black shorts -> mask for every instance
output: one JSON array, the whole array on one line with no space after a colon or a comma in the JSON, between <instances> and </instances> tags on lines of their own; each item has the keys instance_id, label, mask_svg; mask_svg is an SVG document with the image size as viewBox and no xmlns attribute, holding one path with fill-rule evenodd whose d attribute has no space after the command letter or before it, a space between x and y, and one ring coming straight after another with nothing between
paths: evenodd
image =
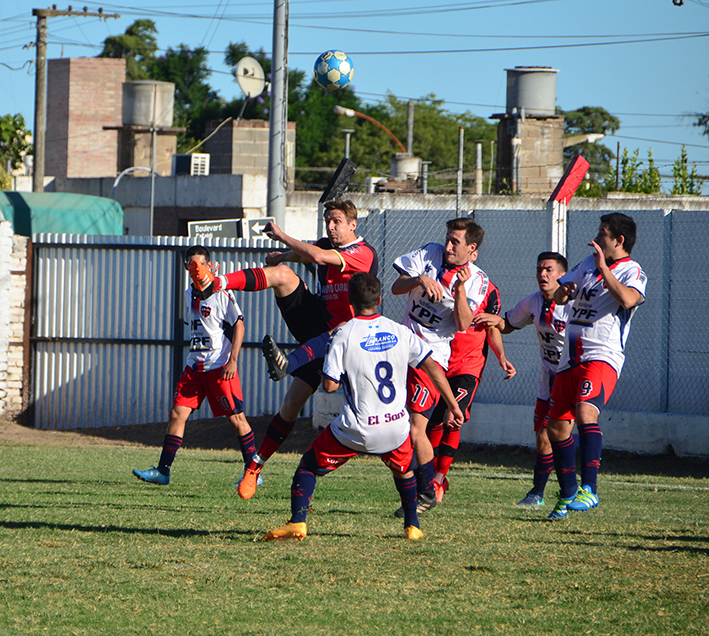
<instances>
[{"instance_id":1,"label":"black shorts","mask_svg":"<svg viewBox=\"0 0 709 636\"><path fill-rule=\"evenodd\" d=\"M278 307L291 334L301 344L328 331L329 327L327 323L330 316L326 310L324 302L306 288L304 281L300 279L298 287L288 296L276 298ZM324 360L319 358L301 367L292 373L292 377L297 377L309 384L315 392L321 381L321 372Z\"/></svg>"},{"instance_id":2,"label":"black shorts","mask_svg":"<svg viewBox=\"0 0 709 636\"><path fill-rule=\"evenodd\" d=\"M469 408L477 389L479 379L474 376L467 374L463 374L447 378L451 388L452 392L455 397L464 416L464 421L467 422L469 418ZM428 426L429 428L443 422L443 418L447 408L448 407L441 396L429 420Z\"/></svg>"}]
</instances>

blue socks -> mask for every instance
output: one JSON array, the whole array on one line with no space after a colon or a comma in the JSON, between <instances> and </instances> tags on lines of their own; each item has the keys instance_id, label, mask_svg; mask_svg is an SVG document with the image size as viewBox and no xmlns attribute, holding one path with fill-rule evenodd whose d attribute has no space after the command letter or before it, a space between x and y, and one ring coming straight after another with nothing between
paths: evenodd
<instances>
[{"instance_id":1,"label":"blue socks","mask_svg":"<svg viewBox=\"0 0 709 636\"><path fill-rule=\"evenodd\" d=\"M177 452L181 446L182 442L182 438L178 436L166 434L164 440L163 447L157 468L160 473L164 475L169 475L171 466L175 458Z\"/></svg>"},{"instance_id":2,"label":"blue socks","mask_svg":"<svg viewBox=\"0 0 709 636\"><path fill-rule=\"evenodd\" d=\"M416 483L416 477L414 476L404 479L400 479L394 478L395 485L399 493L404 513L404 526L407 527L411 526L420 527L418 519L417 508L417 501L418 495Z\"/></svg>"},{"instance_id":3,"label":"blue socks","mask_svg":"<svg viewBox=\"0 0 709 636\"><path fill-rule=\"evenodd\" d=\"M533 493L542 497L549 477L554 468L554 457L553 453L546 455L537 453L534 469Z\"/></svg>"},{"instance_id":4,"label":"blue socks","mask_svg":"<svg viewBox=\"0 0 709 636\"><path fill-rule=\"evenodd\" d=\"M577 425L579 432L579 442L581 457L581 481L582 485L591 487L594 494L597 492L597 478L600 467L600 463L602 447L602 434L599 425L595 423L584 425Z\"/></svg>"},{"instance_id":5,"label":"blue socks","mask_svg":"<svg viewBox=\"0 0 709 636\"><path fill-rule=\"evenodd\" d=\"M575 445L573 436L569 436L567 439L559 442L551 441L553 452L554 465L559 483L560 487L560 497L567 499L574 497L578 489L578 485L576 475L576 466Z\"/></svg>"},{"instance_id":6,"label":"blue socks","mask_svg":"<svg viewBox=\"0 0 709 636\"><path fill-rule=\"evenodd\" d=\"M316 486L316 475L312 472L306 469L298 468L294 475L291 488L291 515L290 523L305 523L309 505Z\"/></svg>"},{"instance_id":7,"label":"blue socks","mask_svg":"<svg viewBox=\"0 0 709 636\"><path fill-rule=\"evenodd\" d=\"M307 341L286 356L288 360L288 366L287 371L289 374L312 361L325 357L328 345L331 339L330 333L326 332Z\"/></svg>"}]
</instances>

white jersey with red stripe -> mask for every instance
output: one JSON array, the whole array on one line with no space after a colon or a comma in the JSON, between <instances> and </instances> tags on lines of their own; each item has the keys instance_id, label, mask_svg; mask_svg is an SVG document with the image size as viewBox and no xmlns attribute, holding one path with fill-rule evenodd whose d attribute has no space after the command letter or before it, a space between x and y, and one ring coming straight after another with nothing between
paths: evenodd
<instances>
[{"instance_id":1,"label":"white jersey with red stripe","mask_svg":"<svg viewBox=\"0 0 709 636\"><path fill-rule=\"evenodd\" d=\"M187 365L196 371L201 372L222 367L227 363L231 354L233 330L238 320L243 318L242 313L231 292L221 290L202 300L193 295L193 288L189 287L185 293L186 310L185 315L185 323L190 327L190 341Z\"/></svg>"},{"instance_id":2,"label":"white jersey with red stripe","mask_svg":"<svg viewBox=\"0 0 709 636\"><path fill-rule=\"evenodd\" d=\"M388 453L402 445L410 433L409 415L406 406L406 379L409 365L418 367L432 351L411 330L380 315L376 314L369 316L358 316L334 331L324 363L323 375L342 385L344 399L341 415L331 422L331 431L339 442L355 451L376 454Z\"/></svg>"},{"instance_id":3,"label":"white jersey with red stripe","mask_svg":"<svg viewBox=\"0 0 709 636\"><path fill-rule=\"evenodd\" d=\"M435 280L443 287L443 299L434 303L419 285L409 293L405 316L402 323L410 328L430 346L433 351L433 359L440 364L442 368L447 369L450 352L450 343L457 331L454 312L454 300L453 291L458 271L463 267L469 267L473 274L466 282L464 287L470 308L474 313L483 302L487 294L489 283L487 275L479 268L472 263L452 268L447 267L444 262L445 247L441 244L429 243L415 251L397 258L393 265L398 272L413 277L424 275Z\"/></svg>"},{"instance_id":4,"label":"white jersey with red stripe","mask_svg":"<svg viewBox=\"0 0 709 636\"><path fill-rule=\"evenodd\" d=\"M602 361L608 363L619 376L625 359L624 351L630 329L630 324L637 307L625 309L611 296L600 273L596 268L594 256L590 255L559 280L560 283L573 282L577 285L567 328L567 342L559 367L559 371L590 361ZM608 267L620 283L636 290L641 294L641 303L644 302L647 278L639 264L626 257L615 261Z\"/></svg>"},{"instance_id":5,"label":"white jersey with red stripe","mask_svg":"<svg viewBox=\"0 0 709 636\"><path fill-rule=\"evenodd\" d=\"M505 314L506 323L515 329L521 329L530 324L534 324L539 339L542 368L537 398L544 401L549 400L551 383L558 370L561 357L564 348L567 324L573 303L569 302L565 305L558 305L552 300L546 301L540 290L523 299L513 308Z\"/></svg>"}]
</instances>

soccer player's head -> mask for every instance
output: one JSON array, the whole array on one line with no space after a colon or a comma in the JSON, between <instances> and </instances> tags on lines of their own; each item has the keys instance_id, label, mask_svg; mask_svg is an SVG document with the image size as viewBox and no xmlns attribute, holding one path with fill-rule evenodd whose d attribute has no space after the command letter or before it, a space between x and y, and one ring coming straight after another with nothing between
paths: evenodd
<instances>
[{"instance_id":1,"label":"soccer player's head","mask_svg":"<svg viewBox=\"0 0 709 636\"><path fill-rule=\"evenodd\" d=\"M474 259L473 255L479 248L483 242L484 234L484 230L472 219L468 217L451 219L446 223L447 229L445 243L445 261L448 266L459 266L467 263Z\"/></svg>"},{"instance_id":2,"label":"soccer player's head","mask_svg":"<svg viewBox=\"0 0 709 636\"><path fill-rule=\"evenodd\" d=\"M368 310L375 310L381 301L381 283L377 277L370 273L365 273L361 272L353 275L349 283L349 299L357 314L361 313Z\"/></svg>"},{"instance_id":3,"label":"soccer player's head","mask_svg":"<svg viewBox=\"0 0 709 636\"><path fill-rule=\"evenodd\" d=\"M189 265L196 257L204 261L203 265L208 265L211 261L210 253L208 249L200 245L196 245L188 248L185 252L183 261L185 269L189 269Z\"/></svg>"},{"instance_id":4,"label":"soccer player's head","mask_svg":"<svg viewBox=\"0 0 709 636\"><path fill-rule=\"evenodd\" d=\"M337 199L325 203L324 219L327 235L331 243L335 246L342 246L352 242L356 239L357 215L357 210L355 205L351 201Z\"/></svg>"},{"instance_id":5,"label":"soccer player's head","mask_svg":"<svg viewBox=\"0 0 709 636\"><path fill-rule=\"evenodd\" d=\"M559 285L557 281L568 269L568 261L564 256L557 252L543 252L538 255L537 261L536 274L537 281L540 291L552 294Z\"/></svg>"},{"instance_id":6,"label":"soccer player's head","mask_svg":"<svg viewBox=\"0 0 709 636\"><path fill-rule=\"evenodd\" d=\"M623 250L625 254L630 255L636 241L637 229L633 218L621 213L610 213L601 216L601 223L598 236L595 240L603 250L605 255L609 256L607 251L614 247ZM608 240L616 242L614 244L610 244Z\"/></svg>"}]
</instances>

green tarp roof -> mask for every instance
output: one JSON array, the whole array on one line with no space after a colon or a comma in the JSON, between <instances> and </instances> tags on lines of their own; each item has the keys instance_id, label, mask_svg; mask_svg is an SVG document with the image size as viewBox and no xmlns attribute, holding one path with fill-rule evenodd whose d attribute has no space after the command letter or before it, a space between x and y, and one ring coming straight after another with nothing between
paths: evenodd
<instances>
[{"instance_id":1,"label":"green tarp roof","mask_svg":"<svg viewBox=\"0 0 709 636\"><path fill-rule=\"evenodd\" d=\"M5 219L12 222L15 234L30 236L35 233L56 233L102 235L123 235L123 210L118 202L104 197L66 193L37 193L10 191L0 191L0 211Z\"/></svg>"}]
</instances>

